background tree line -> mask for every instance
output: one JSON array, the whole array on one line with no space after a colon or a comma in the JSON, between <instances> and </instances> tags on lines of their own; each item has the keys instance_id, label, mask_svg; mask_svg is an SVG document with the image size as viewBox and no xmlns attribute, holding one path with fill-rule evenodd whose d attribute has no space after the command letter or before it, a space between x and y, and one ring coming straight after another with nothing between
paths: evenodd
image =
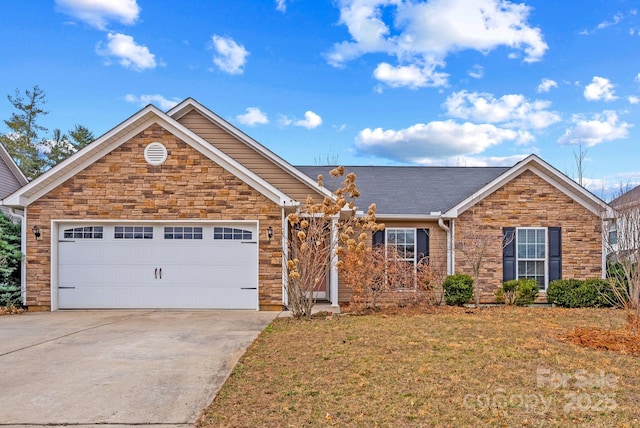
<instances>
[{"instance_id":1,"label":"background tree line","mask_svg":"<svg viewBox=\"0 0 640 428\"><path fill-rule=\"evenodd\" d=\"M0 135L0 142L4 147L27 178L31 180L59 163L90 143L95 139L94 134L87 128L81 125L75 125L74 129L64 133L59 129L54 129L51 135L48 135L48 129L40 124L41 119L49 113L44 107L47 102L46 93L37 84L31 89L25 90L23 95L16 89L15 94L6 96L15 109L10 118L4 122L9 131L4 134Z\"/></svg>"}]
</instances>

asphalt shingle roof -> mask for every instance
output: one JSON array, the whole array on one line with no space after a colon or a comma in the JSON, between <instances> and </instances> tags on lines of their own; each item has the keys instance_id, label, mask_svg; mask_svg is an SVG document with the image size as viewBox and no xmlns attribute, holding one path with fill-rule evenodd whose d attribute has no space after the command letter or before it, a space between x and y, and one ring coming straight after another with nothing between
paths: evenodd
<instances>
[{"instance_id":1,"label":"asphalt shingle roof","mask_svg":"<svg viewBox=\"0 0 640 428\"><path fill-rule=\"evenodd\" d=\"M508 167L422 167L400 166L345 166L345 171L356 173L356 184L362 196L356 202L358 209L365 210L372 203L376 203L378 215L428 215L432 212L445 212L508 170ZM332 190L340 183L333 182L328 172L334 167L328 166L296 166L300 171L315 180L319 174L323 174L325 186Z\"/></svg>"}]
</instances>

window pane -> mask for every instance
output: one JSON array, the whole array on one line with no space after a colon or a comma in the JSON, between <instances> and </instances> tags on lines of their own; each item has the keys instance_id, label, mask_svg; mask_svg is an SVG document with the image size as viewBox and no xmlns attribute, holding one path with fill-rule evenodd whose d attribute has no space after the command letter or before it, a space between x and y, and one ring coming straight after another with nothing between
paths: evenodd
<instances>
[{"instance_id":1,"label":"window pane","mask_svg":"<svg viewBox=\"0 0 640 428\"><path fill-rule=\"evenodd\" d=\"M518 249L517 253L517 257L520 258L526 258L526 244L518 243L517 248Z\"/></svg>"},{"instance_id":2,"label":"window pane","mask_svg":"<svg viewBox=\"0 0 640 428\"><path fill-rule=\"evenodd\" d=\"M412 231L406 231L405 236L405 242L408 244L413 244L415 243L414 234Z\"/></svg>"},{"instance_id":3,"label":"window pane","mask_svg":"<svg viewBox=\"0 0 640 428\"><path fill-rule=\"evenodd\" d=\"M396 243L396 232L392 230L390 230L387 232L388 244L392 245Z\"/></svg>"}]
</instances>

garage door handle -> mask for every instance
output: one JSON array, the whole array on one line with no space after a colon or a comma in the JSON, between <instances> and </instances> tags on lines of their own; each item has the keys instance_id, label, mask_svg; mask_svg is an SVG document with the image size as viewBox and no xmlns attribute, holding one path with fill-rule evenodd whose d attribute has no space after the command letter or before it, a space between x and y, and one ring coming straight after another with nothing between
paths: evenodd
<instances>
[{"instance_id":1,"label":"garage door handle","mask_svg":"<svg viewBox=\"0 0 640 428\"><path fill-rule=\"evenodd\" d=\"M159 278L162 279L162 268L160 268L159 271Z\"/></svg>"},{"instance_id":2,"label":"garage door handle","mask_svg":"<svg viewBox=\"0 0 640 428\"><path fill-rule=\"evenodd\" d=\"M241 290L257 290L257 287L241 287Z\"/></svg>"},{"instance_id":3,"label":"garage door handle","mask_svg":"<svg viewBox=\"0 0 640 428\"><path fill-rule=\"evenodd\" d=\"M154 279L157 279L158 277L158 268L155 268Z\"/></svg>"}]
</instances>

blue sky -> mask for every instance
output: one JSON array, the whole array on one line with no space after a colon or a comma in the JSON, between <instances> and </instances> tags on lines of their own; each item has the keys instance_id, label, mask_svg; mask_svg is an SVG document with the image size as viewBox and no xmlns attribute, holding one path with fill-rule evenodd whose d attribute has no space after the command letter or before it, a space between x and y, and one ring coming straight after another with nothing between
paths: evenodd
<instances>
[{"instance_id":1,"label":"blue sky","mask_svg":"<svg viewBox=\"0 0 640 428\"><path fill-rule=\"evenodd\" d=\"M577 178L574 154L585 149L584 182L596 195L606 198L622 185L640 184L639 148L640 83L640 2L619 0L526 0L521 3L493 0L225 0L197 1L121 0L1 1L0 95L11 94L40 85L49 99L44 126L66 131L81 123L99 136L150 102L164 110L191 96L294 165L315 164L328 158L345 165L510 165L534 152L566 174ZM0 102L0 118L8 119L13 109L4 96Z\"/></svg>"}]
</instances>

